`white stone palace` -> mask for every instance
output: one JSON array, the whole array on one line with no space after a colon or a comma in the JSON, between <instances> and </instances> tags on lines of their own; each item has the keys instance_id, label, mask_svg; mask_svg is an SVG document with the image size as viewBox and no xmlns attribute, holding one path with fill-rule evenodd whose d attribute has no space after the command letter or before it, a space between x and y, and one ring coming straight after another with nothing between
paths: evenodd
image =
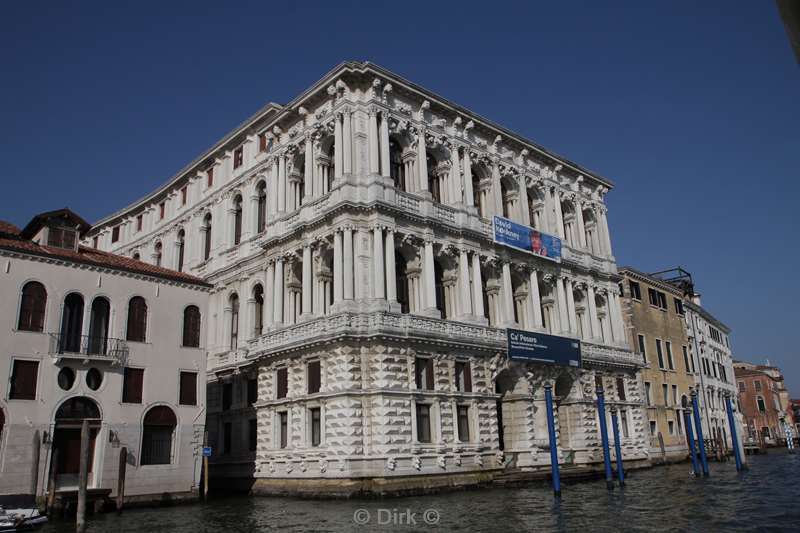
<instances>
[{"instance_id":1,"label":"white stone palace","mask_svg":"<svg viewBox=\"0 0 800 533\"><path fill-rule=\"evenodd\" d=\"M617 271L608 229L604 199L611 182L368 61L342 63L287 105L268 104L153 193L95 224L85 243L197 275L213 285L208 312L208 436L213 449L212 484L252 488L254 492L385 492L482 482L504 471L550 468L543 387L548 380L555 386L560 459L567 466L602 462L594 389L602 382L608 403L620 408L623 452L627 461L647 460L640 363L628 347L620 309ZM506 353L506 326L582 339L582 369L509 362ZM495 214L564 239L561 263L495 244L490 221Z\"/></svg>"}]
</instances>

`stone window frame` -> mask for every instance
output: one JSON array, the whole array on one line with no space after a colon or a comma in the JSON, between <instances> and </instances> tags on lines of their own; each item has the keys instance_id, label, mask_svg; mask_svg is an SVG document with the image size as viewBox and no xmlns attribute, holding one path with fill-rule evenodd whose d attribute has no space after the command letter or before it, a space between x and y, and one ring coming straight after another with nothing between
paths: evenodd
<instances>
[{"instance_id":1,"label":"stone window frame","mask_svg":"<svg viewBox=\"0 0 800 533\"><path fill-rule=\"evenodd\" d=\"M457 445L475 445L480 442L478 433L479 427L477 418L478 410L476 402L472 401L455 400L451 402L451 407L453 415L453 432L454 440ZM467 440L461 440L458 422L458 407L465 407L468 409L467 414L468 428L469 434Z\"/></svg>"},{"instance_id":2,"label":"stone window frame","mask_svg":"<svg viewBox=\"0 0 800 533\"><path fill-rule=\"evenodd\" d=\"M326 411L325 402L322 400L312 400L305 403L303 414L305 420L303 424L304 430L303 442L306 448L317 449L323 449L326 445L326 433L325 429ZM320 442L316 445L311 444L313 436L311 410L318 408L320 411Z\"/></svg>"},{"instance_id":3,"label":"stone window frame","mask_svg":"<svg viewBox=\"0 0 800 533\"><path fill-rule=\"evenodd\" d=\"M434 446L438 445L442 442L441 421L441 409L440 402L433 398L412 398L411 403L411 419L412 441L412 446L417 447ZM417 422L417 404L425 405L429 406L430 442L420 442L418 439Z\"/></svg>"},{"instance_id":4,"label":"stone window frame","mask_svg":"<svg viewBox=\"0 0 800 533\"><path fill-rule=\"evenodd\" d=\"M291 409L287 406L282 406L284 407L276 408L273 412L273 422L272 426L273 430L272 441L272 449L277 451L284 450L288 450L292 448L292 418ZM281 414L286 413L287 424L286 422L286 447L281 447Z\"/></svg>"}]
</instances>

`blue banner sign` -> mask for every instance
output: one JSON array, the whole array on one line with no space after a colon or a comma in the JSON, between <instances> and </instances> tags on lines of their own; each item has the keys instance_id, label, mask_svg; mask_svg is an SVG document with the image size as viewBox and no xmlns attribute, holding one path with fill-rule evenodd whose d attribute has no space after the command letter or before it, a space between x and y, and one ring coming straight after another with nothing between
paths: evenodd
<instances>
[{"instance_id":1,"label":"blue banner sign","mask_svg":"<svg viewBox=\"0 0 800 533\"><path fill-rule=\"evenodd\" d=\"M516 223L503 217L493 216L494 242L518 249L532 254L558 262L561 262L561 239L538 231L533 228Z\"/></svg>"},{"instance_id":2,"label":"blue banner sign","mask_svg":"<svg viewBox=\"0 0 800 533\"><path fill-rule=\"evenodd\" d=\"M507 333L507 343L508 355L511 360L541 363L575 367L581 367L581 355L580 342L574 339L508 328Z\"/></svg>"},{"instance_id":3,"label":"blue banner sign","mask_svg":"<svg viewBox=\"0 0 800 533\"><path fill-rule=\"evenodd\" d=\"M212 447L203 447L202 450L202 456L205 457L211 457L212 455Z\"/></svg>"}]
</instances>

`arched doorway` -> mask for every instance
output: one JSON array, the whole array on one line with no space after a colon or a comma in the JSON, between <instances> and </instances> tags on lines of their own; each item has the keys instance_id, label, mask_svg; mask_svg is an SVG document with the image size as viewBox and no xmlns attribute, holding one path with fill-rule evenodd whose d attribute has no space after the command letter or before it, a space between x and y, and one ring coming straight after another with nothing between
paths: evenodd
<instances>
[{"instance_id":1,"label":"arched doorway","mask_svg":"<svg viewBox=\"0 0 800 533\"><path fill-rule=\"evenodd\" d=\"M89 438L88 485L93 487L93 466L95 454L95 441L101 426L101 414L98 406L91 398L79 397L70 398L60 405L55 415L55 427L53 439L53 461L50 468L56 468L56 487L60 490L69 490L77 488L80 463L81 433L81 427L84 420L89 422L90 433Z\"/></svg>"}]
</instances>

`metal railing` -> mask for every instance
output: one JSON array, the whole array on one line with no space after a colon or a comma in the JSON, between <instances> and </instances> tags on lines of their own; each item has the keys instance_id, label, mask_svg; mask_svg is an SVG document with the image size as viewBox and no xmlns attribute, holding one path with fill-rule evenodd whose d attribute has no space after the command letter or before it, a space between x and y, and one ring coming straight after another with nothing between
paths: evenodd
<instances>
[{"instance_id":1,"label":"metal railing","mask_svg":"<svg viewBox=\"0 0 800 533\"><path fill-rule=\"evenodd\" d=\"M50 333L51 340L50 355L66 356L75 355L93 357L104 359L121 360L127 355L128 351L127 343L123 339L119 339L102 336L78 335L58 333Z\"/></svg>"}]
</instances>

